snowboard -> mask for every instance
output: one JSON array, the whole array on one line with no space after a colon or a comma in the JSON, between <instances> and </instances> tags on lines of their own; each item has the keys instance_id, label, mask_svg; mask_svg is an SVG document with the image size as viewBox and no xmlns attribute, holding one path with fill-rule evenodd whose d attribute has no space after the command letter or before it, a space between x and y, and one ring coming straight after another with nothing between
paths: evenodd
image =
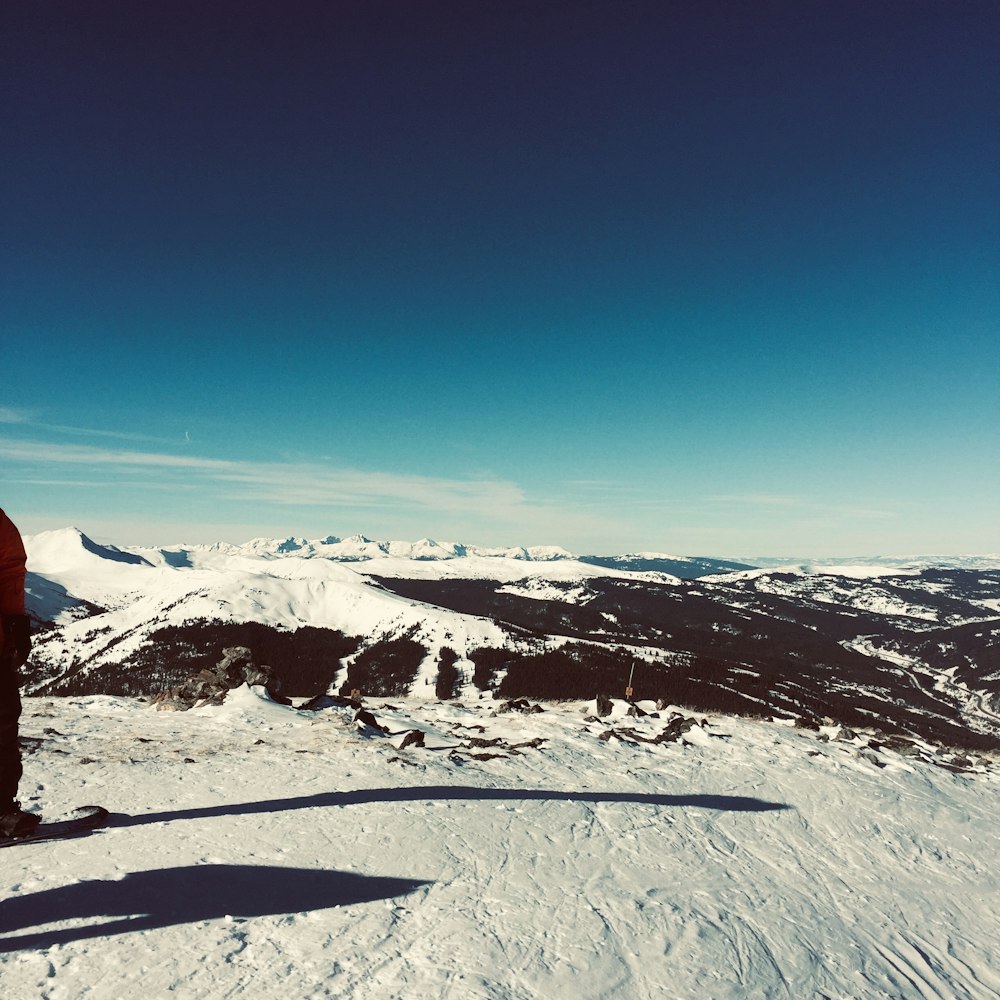
<instances>
[{"instance_id":1,"label":"snowboard","mask_svg":"<svg viewBox=\"0 0 1000 1000\"><path fill-rule=\"evenodd\" d=\"M106 825L110 815L107 809L100 806L84 806L73 810L59 819L49 822L43 822L38 825L26 836L10 838L0 837L0 848L23 844L35 843L76 836L83 834Z\"/></svg>"}]
</instances>

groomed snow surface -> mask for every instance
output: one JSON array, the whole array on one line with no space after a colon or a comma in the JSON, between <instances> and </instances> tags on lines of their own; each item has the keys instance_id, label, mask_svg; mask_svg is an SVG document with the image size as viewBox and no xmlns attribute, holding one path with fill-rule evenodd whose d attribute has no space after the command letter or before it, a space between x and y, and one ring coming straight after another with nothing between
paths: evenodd
<instances>
[{"instance_id":1,"label":"groomed snow surface","mask_svg":"<svg viewBox=\"0 0 1000 1000\"><path fill-rule=\"evenodd\" d=\"M669 712L649 717L592 720L593 704L546 704L538 714L493 713L498 702L367 704L387 733L357 724L349 707L310 712L277 706L244 686L219 707L157 713L142 702L115 698L27 699L22 729L27 751L21 794L27 806L51 814L81 804L102 803L118 814L109 828L78 839L0 848L0 980L3 997L55 999L138 997L577 998L1000 998L1000 831L996 822L1000 763L981 757L965 775L889 752L859 754L858 744L769 722L712 717L673 743L640 743L665 729ZM422 730L425 745L400 748L405 732Z\"/></svg>"}]
</instances>

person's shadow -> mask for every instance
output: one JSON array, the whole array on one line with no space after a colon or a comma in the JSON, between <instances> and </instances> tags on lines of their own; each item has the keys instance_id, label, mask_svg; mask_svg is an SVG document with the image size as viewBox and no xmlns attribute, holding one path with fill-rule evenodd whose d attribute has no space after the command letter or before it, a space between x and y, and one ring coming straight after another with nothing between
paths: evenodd
<instances>
[{"instance_id":1,"label":"person's shadow","mask_svg":"<svg viewBox=\"0 0 1000 1000\"><path fill-rule=\"evenodd\" d=\"M658 793L593 791L589 790L487 788L475 786L399 786L390 788L324 792L309 795L130 815L113 813L107 826L118 828L226 816L265 814L291 810L322 808L343 808L360 805L395 802L450 801L486 802L495 801L525 801L597 803L618 803L675 808L694 808L721 811L751 813L790 809L790 805L747 796L701 793L662 794Z\"/></svg>"},{"instance_id":2,"label":"person's shadow","mask_svg":"<svg viewBox=\"0 0 1000 1000\"><path fill-rule=\"evenodd\" d=\"M250 917L301 912L375 901L407 894L429 882L406 878L376 877L338 871L260 866L208 864L131 873L119 880L90 880L0 901L0 932L5 934L60 921L109 919L81 926L0 937L0 953L24 949L44 949L55 945L125 932L141 931L229 916Z\"/></svg>"}]
</instances>

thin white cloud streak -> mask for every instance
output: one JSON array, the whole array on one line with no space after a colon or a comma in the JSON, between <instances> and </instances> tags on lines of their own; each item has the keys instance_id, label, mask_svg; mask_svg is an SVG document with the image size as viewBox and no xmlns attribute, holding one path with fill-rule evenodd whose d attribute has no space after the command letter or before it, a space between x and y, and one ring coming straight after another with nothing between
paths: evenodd
<instances>
[{"instance_id":1,"label":"thin white cloud streak","mask_svg":"<svg viewBox=\"0 0 1000 1000\"><path fill-rule=\"evenodd\" d=\"M38 421L34 412L16 407L0 406L0 424L19 425L53 433L113 439L127 441L166 444L175 444L174 440L131 431L98 429L59 424L51 424ZM186 431L184 441L189 443L190 439Z\"/></svg>"},{"instance_id":2,"label":"thin white cloud streak","mask_svg":"<svg viewBox=\"0 0 1000 1000\"><path fill-rule=\"evenodd\" d=\"M91 446L0 440L0 457L32 465L87 466L92 473L96 468L147 470L151 478L148 486L162 486L161 474L187 473L214 485L224 499L301 506L418 506L444 511L471 511L510 512L525 505L524 492L513 483L492 480L468 481L336 468L310 463L257 463L140 451L125 451ZM191 484L177 483L178 489Z\"/></svg>"},{"instance_id":3,"label":"thin white cloud streak","mask_svg":"<svg viewBox=\"0 0 1000 1000\"><path fill-rule=\"evenodd\" d=\"M274 512L287 509L314 510L325 519L336 508L366 531L380 531L376 524L395 525L411 533L469 537L483 544L579 544L588 552L594 546L590 540L618 535L629 529L616 518L591 514L572 501L529 498L518 484L500 479L455 479L340 468L320 462L250 462L88 446L0 439L0 457L21 464L19 482L66 480L66 490L80 489L81 483L72 480L72 470L86 470L81 478L89 490L100 476L106 476L105 487L121 495L140 490L198 494L216 508L220 522L235 524L246 519L248 510L260 519L260 534L266 521L276 525L272 533L284 533L289 515ZM3 469L5 480L14 481L9 469ZM129 517L127 503L121 517Z\"/></svg>"},{"instance_id":4,"label":"thin white cloud streak","mask_svg":"<svg viewBox=\"0 0 1000 1000\"><path fill-rule=\"evenodd\" d=\"M65 434L103 438L127 441L162 444L174 444L180 442L179 437L176 441L166 438L153 436L137 432L132 432L112 430L103 430L63 425L57 425L37 423L32 426L46 431ZM186 444L190 439L185 439Z\"/></svg>"},{"instance_id":5,"label":"thin white cloud streak","mask_svg":"<svg viewBox=\"0 0 1000 1000\"><path fill-rule=\"evenodd\" d=\"M222 470L239 468L239 463L227 460L203 459L195 456L173 455L149 452L117 451L86 445L67 445L33 441L13 440L0 441L0 456L26 462L57 464L73 464L121 466L140 466L166 469L185 468L195 470Z\"/></svg>"},{"instance_id":6,"label":"thin white cloud streak","mask_svg":"<svg viewBox=\"0 0 1000 1000\"><path fill-rule=\"evenodd\" d=\"M16 408L4 406L0 406L0 424L27 424L31 422L31 417L30 412Z\"/></svg>"}]
</instances>

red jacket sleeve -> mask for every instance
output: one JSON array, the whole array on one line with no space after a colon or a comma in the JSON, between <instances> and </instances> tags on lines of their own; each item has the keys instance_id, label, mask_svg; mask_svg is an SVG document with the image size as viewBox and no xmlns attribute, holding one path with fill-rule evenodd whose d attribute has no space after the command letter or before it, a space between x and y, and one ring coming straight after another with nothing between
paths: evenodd
<instances>
[{"instance_id":1,"label":"red jacket sleeve","mask_svg":"<svg viewBox=\"0 0 1000 1000\"><path fill-rule=\"evenodd\" d=\"M18 530L2 510L0 510L0 615L24 615L24 584L26 572L26 557L22 539Z\"/></svg>"}]
</instances>

